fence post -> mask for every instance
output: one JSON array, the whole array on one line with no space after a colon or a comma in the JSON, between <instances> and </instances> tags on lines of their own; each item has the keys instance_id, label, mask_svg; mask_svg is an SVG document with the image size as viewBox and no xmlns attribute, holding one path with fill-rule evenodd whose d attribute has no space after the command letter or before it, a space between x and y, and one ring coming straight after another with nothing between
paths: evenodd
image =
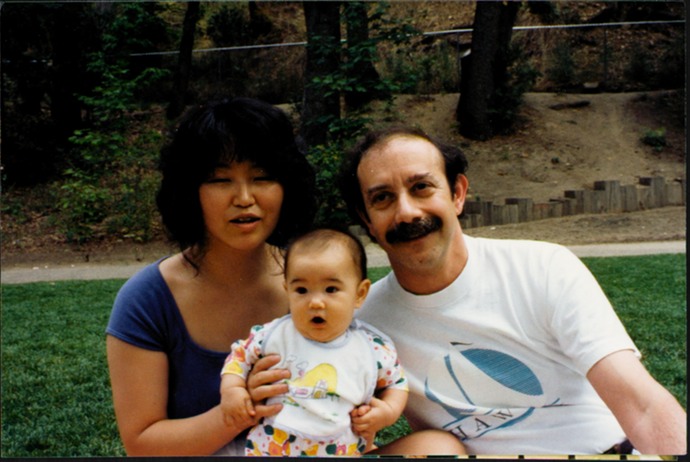
<instances>
[{"instance_id":1,"label":"fence post","mask_svg":"<svg viewBox=\"0 0 690 462\"><path fill-rule=\"evenodd\" d=\"M622 212L620 182L616 180L608 180L604 181L595 181L594 188L597 191L603 191L602 198L602 205L603 211L610 212Z\"/></svg>"},{"instance_id":2,"label":"fence post","mask_svg":"<svg viewBox=\"0 0 690 462\"><path fill-rule=\"evenodd\" d=\"M648 194L649 194L647 207L651 208L657 208L665 206L666 201L666 196L665 177L641 177L639 180L640 184L649 187Z\"/></svg>"},{"instance_id":3,"label":"fence post","mask_svg":"<svg viewBox=\"0 0 690 462\"><path fill-rule=\"evenodd\" d=\"M507 198L504 202L508 205L517 205L517 218L519 223L531 221L533 220L533 200L530 198Z\"/></svg>"},{"instance_id":4,"label":"fence post","mask_svg":"<svg viewBox=\"0 0 690 462\"><path fill-rule=\"evenodd\" d=\"M637 186L633 185L623 185L621 188L621 196L622 212L628 212L637 211L641 208L639 206L640 204L638 190Z\"/></svg>"}]
</instances>

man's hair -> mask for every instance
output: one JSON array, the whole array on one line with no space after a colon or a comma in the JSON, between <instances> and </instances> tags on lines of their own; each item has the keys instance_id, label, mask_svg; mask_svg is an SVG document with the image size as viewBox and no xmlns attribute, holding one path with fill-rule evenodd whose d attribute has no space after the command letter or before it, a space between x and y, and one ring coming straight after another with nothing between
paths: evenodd
<instances>
[{"instance_id":1,"label":"man's hair","mask_svg":"<svg viewBox=\"0 0 690 462\"><path fill-rule=\"evenodd\" d=\"M249 162L264 170L281 184L285 192L279 220L275 229L266 242L282 247L293 237L310 228L316 210L315 187L315 174L295 136L292 124L284 112L268 103L248 98L232 98L212 102L195 108L188 112L173 135L171 142L162 149L159 167L162 174L162 180L156 199L157 205L170 238L179 245L181 250L192 248L196 258L204 254L207 236L199 196L199 188L213 173L217 167L226 166L233 162Z\"/></svg>"},{"instance_id":2,"label":"man's hair","mask_svg":"<svg viewBox=\"0 0 690 462\"><path fill-rule=\"evenodd\" d=\"M365 248L359 239L349 232L333 228L318 228L310 231L296 238L289 243L285 256L284 267L286 275L288 267L289 260L293 252L299 252L305 250L309 252L319 251L323 251L332 246L340 244L352 255L353 262L361 280L367 279L367 258Z\"/></svg>"},{"instance_id":3,"label":"man's hair","mask_svg":"<svg viewBox=\"0 0 690 462\"><path fill-rule=\"evenodd\" d=\"M360 213L367 218L366 210L357 172L358 167L365 154L373 148L384 144L393 138L404 137L420 138L429 142L439 150L444 161L446 177L449 185L452 190L458 175L463 174L467 171L468 165L467 159L459 148L445 143L427 134L422 130L417 128L404 126L393 126L370 132L353 147L346 155L340 171L338 180L340 191L347 204L350 215L359 222L363 221Z\"/></svg>"}]
</instances>

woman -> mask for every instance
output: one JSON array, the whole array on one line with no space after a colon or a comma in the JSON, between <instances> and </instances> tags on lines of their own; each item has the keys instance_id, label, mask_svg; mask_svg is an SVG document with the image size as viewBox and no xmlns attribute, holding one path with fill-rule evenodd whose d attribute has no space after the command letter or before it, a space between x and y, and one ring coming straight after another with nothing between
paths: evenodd
<instances>
[{"instance_id":1,"label":"woman","mask_svg":"<svg viewBox=\"0 0 690 462\"><path fill-rule=\"evenodd\" d=\"M116 299L107 331L107 350L116 419L126 452L131 455L206 455L218 452L243 454L244 429L225 426L219 407L220 370L233 342L247 334L251 327L287 314L287 296L283 288L280 249L291 237L309 228L315 212L314 172L295 142L292 124L283 112L261 101L237 97L200 107L186 117L161 155L162 182L156 201L169 235L180 246L180 253L147 266L124 285ZM283 371L265 372L275 362L269 358L255 368L264 373L255 375L249 387L257 401L282 390L277 386L256 387L282 378ZM276 407L259 406L257 418L278 412Z\"/></svg>"}]
</instances>

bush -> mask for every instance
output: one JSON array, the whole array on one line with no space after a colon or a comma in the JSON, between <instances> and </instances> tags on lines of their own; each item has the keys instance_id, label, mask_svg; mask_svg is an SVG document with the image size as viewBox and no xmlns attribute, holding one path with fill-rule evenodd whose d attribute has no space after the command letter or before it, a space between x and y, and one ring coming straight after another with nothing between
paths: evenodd
<instances>
[{"instance_id":1,"label":"bush","mask_svg":"<svg viewBox=\"0 0 690 462\"><path fill-rule=\"evenodd\" d=\"M496 133L505 133L511 130L515 123L518 116L524 93L531 90L540 74L529 62L526 56L517 45L512 44L508 51L508 79L502 82L496 89L490 111L490 116Z\"/></svg>"},{"instance_id":2,"label":"bush","mask_svg":"<svg viewBox=\"0 0 690 462\"><path fill-rule=\"evenodd\" d=\"M660 152L667 144L666 136L666 132L665 128L661 128L656 130L649 130L642 136L641 141L646 145L653 147L656 152Z\"/></svg>"},{"instance_id":3,"label":"bush","mask_svg":"<svg viewBox=\"0 0 690 462\"><path fill-rule=\"evenodd\" d=\"M108 190L95 182L93 178L87 176L77 170L68 169L65 173L69 177L61 183L56 185L57 189L58 204L57 226L69 242L81 243L93 237L95 225L104 219L107 214L105 207L109 194Z\"/></svg>"},{"instance_id":4,"label":"bush","mask_svg":"<svg viewBox=\"0 0 690 462\"><path fill-rule=\"evenodd\" d=\"M575 78L575 64L573 58L573 49L567 42L563 42L553 49L549 58L546 70L546 76L557 88L563 89L573 85Z\"/></svg>"},{"instance_id":5,"label":"bush","mask_svg":"<svg viewBox=\"0 0 690 462\"><path fill-rule=\"evenodd\" d=\"M316 172L316 183L318 194L318 200L319 208L315 219L315 223L320 226L341 226L345 223L349 223L349 215L344 201L341 197L336 182L337 173L342 159L342 150L337 144L332 144L328 146L318 146L310 150L307 156L309 160Z\"/></svg>"},{"instance_id":6,"label":"bush","mask_svg":"<svg viewBox=\"0 0 690 462\"><path fill-rule=\"evenodd\" d=\"M157 186L155 164L163 137L152 128L143 129L152 112L142 110L143 104L137 95L143 89L153 87L169 74L166 70L146 68L133 75L125 59L114 59L108 54L128 38L115 35L123 21L115 21L104 35L104 50L90 55L89 69L99 76L99 83L91 94L79 96L91 119L89 126L75 131L69 140L72 144L68 168L63 172L67 179L55 187L58 206L56 223L68 241L81 243L106 234L146 241L151 235L155 191ZM136 8L128 12L145 18L146 14Z\"/></svg>"}]
</instances>

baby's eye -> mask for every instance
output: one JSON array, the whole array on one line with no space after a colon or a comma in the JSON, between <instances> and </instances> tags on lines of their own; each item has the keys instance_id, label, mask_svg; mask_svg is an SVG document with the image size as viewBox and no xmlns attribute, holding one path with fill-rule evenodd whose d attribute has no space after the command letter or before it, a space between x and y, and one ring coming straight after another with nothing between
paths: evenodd
<instances>
[{"instance_id":1,"label":"baby's eye","mask_svg":"<svg viewBox=\"0 0 690 462\"><path fill-rule=\"evenodd\" d=\"M298 287L294 289L296 293L300 294L302 295L307 293L308 292L306 288L304 287Z\"/></svg>"},{"instance_id":2,"label":"baby's eye","mask_svg":"<svg viewBox=\"0 0 690 462\"><path fill-rule=\"evenodd\" d=\"M335 293L339 291L338 287L332 286L330 286L326 288L326 292L329 293Z\"/></svg>"}]
</instances>

